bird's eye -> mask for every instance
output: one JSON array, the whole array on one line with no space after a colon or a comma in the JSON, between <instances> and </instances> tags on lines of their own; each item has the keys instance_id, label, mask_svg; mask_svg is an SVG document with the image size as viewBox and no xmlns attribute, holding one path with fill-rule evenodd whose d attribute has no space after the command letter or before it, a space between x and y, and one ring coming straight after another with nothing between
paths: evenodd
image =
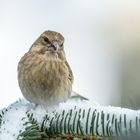
<instances>
[{"instance_id":1,"label":"bird's eye","mask_svg":"<svg viewBox=\"0 0 140 140\"><path fill-rule=\"evenodd\" d=\"M49 39L47 37L43 37L43 38L46 43L50 43Z\"/></svg>"},{"instance_id":2,"label":"bird's eye","mask_svg":"<svg viewBox=\"0 0 140 140\"><path fill-rule=\"evenodd\" d=\"M63 47L63 43L59 46L62 47Z\"/></svg>"}]
</instances>

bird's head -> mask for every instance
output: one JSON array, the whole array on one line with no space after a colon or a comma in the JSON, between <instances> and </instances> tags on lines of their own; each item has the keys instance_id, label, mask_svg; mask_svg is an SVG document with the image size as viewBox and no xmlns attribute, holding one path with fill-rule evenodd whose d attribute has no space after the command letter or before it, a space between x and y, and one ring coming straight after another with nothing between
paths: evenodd
<instances>
[{"instance_id":1,"label":"bird's head","mask_svg":"<svg viewBox=\"0 0 140 140\"><path fill-rule=\"evenodd\" d=\"M64 48L63 46L64 42L64 38L60 33L53 31L45 31L45 32L41 34L39 38L34 42L29 51L30 52L34 52L47 55L51 55L50 54L55 56L57 55L59 57L65 56L64 52Z\"/></svg>"}]
</instances>

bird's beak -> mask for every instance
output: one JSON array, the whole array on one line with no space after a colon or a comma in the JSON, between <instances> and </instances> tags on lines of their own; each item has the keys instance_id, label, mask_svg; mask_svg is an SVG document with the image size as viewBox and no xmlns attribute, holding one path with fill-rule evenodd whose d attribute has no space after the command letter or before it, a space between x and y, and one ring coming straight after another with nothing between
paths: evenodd
<instances>
[{"instance_id":1,"label":"bird's beak","mask_svg":"<svg viewBox=\"0 0 140 140\"><path fill-rule=\"evenodd\" d=\"M53 42L51 46L55 49L53 50L58 50L59 46L60 45L56 42Z\"/></svg>"}]
</instances>

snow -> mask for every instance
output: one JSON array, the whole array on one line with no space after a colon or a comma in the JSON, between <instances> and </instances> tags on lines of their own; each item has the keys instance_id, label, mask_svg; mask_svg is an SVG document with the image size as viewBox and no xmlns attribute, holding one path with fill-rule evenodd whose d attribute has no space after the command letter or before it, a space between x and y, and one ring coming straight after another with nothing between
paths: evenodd
<instances>
[{"instance_id":1,"label":"snow","mask_svg":"<svg viewBox=\"0 0 140 140\"><path fill-rule=\"evenodd\" d=\"M22 101L14 103L15 104L10 105L7 109L9 111L5 111L5 109L2 110L5 112L3 116L5 116L1 119L3 120L2 123L0 130L0 140L16 140L17 136L19 133L19 131L24 129L23 125L24 121L21 121L23 117L26 117L26 113L25 113L27 109L27 103L26 105L23 99Z\"/></svg>"},{"instance_id":2,"label":"snow","mask_svg":"<svg viewBox=\"0 0 140 140\"><path fill-rule=\"evenodd\" d=\"M56 106L52 106L48 108L44 108L43 106L36 106L28 102L24 99L22 99L1 110L0 113L1 115L3 111L4 113L4 114L2 118L2 122L0 130L0 140L16 140L19 133L21 131L23 132L25 129L25 125L23 124L27 121L28 121L26 112L31 112L34 114L34 118L37 119L38 123L41 123L44 118L45 114L49 114L50 119L56 115L56 112L60 112L60 113L64 110L69 113L72 108L75 112L73 114L80 109L85 110L85 114L88 114L89 109L95 110L100 113L103 111L104 114L111 114L109 115L114 114L115 118L118 118L119 120L120 115L124 116L126 113L127 119L126 121L128 126L131 119L132 121L132 126L135 130L135 118L140 116L140 110L135 111L135 110L128 109L124 108L107 106L102 106L95 102L86 101L82 101L77 99L76 100L72 99L64 103L60 103L60 104ZM85 126L87 119L88 118L84 118L80 117L80 122L84 133L86 133L86 129ZM99 134L102 134L102 127L100 124L98 130L99 130ZM124 126L122 126L122 132L125 131ZM90 113L89 116L89 118L91 118L92 117L92 113ZM46 127L49 127L49 121L46 125ZM89 119L89 123L90 125L92 119ZM114 125L112 125L112 130L114 131ZM70 116L72 117L71 119L72 121L74 116ZM107 120L105 123L105 127L107 124ZM107 119L106 117L107 115L105 117L105 119ZM99 124L101 123L99 120ZM87 131L89 132L89 128ZM78 114L81 115L82 117L82 114ZM110 125L111 127L111 124L109 124Z\"/></svg>"}]
</instances>

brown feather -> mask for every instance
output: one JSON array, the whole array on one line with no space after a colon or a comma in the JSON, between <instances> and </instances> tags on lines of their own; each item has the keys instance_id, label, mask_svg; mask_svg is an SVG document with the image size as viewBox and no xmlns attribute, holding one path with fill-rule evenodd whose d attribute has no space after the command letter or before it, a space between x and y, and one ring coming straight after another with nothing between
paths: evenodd
<instances>
[{"instance_id":1,"label":"brown feather","mask_svg":"<svg viewBox=\"0 0 140 140\"><path fill-rule=\"evenodd\" d=\"M50 105L65 101L71 96L73 77L72 71L67 61L66 60L64 49L62 45L63 45L64 41L64 37L59 33L52 31L46 31L39 37L31 47L27 53L22 57L18 65L18 79L20 88L24 97L31 102L36 103L34 104ZM54 50L54 45L52 48L52 46L55 41L59 46L58 50ZM43 39L46 37L46 40Z\"/></svg>"}]
</instances>

